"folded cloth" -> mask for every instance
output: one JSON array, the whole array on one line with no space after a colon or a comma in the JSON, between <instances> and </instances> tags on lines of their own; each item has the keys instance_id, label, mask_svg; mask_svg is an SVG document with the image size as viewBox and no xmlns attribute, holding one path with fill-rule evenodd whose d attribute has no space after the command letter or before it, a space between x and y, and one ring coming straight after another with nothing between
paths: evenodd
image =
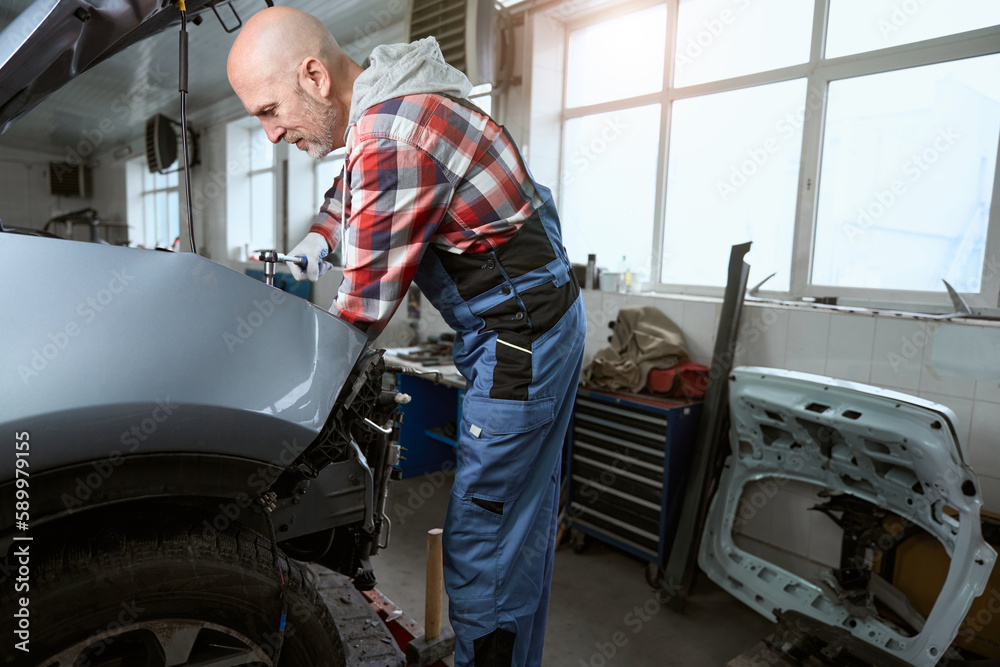
<instances>
[{"instance_id":1,"label":"folded cloth","mask_svg":"<svg viewBox=\"0 0 1000 667\"><path fill-rule=\"evenodd\" d=\"M671 369L654 369L649 372L648 387L652 392L663 394L669 398L684 400L702 400L706 394L710 368L692 361L687 361L679 363Z\"/></svg>"},{"instance_id":2,"label":"folded cloth","mask_svg":"<svg viewBox=\"0 0 1000 667\"><path fill-rule=\"evenodd\" d=\"M604 348L596 353L593 360L583 369L582 377L585 384L600 389L638 393L645 388L651 370L672 368L682 361L687 361L688 357L683 334L678 326L660 310L651 306L622 308L614 325L610 347Z\"/></svg>"}]
</instances>

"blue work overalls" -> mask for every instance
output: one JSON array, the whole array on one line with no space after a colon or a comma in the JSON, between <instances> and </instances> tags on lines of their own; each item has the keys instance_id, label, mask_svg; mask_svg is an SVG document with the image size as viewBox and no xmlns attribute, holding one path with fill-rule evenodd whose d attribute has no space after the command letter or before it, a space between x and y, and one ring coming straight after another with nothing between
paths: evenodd
<instances>
[{"instance_id":1,"label":"blue work overalls","mask_svg":"<svg viewBox=\"0 0 1000 667\"><path fill-rule=\"evenodd\" d=\"M562 243L558 217L550 190L534 183L543 204L501 248L490 253L460 255L432 246L425 254L414 281L456 332L454 361L467 382L457 446L458 463L444 529L444 572L452 625L456 634L456 666L538 666L541 660L554 554L562 445L571 414L581 367L586 324L582 299Z\"/></svg>"}]
</instances>

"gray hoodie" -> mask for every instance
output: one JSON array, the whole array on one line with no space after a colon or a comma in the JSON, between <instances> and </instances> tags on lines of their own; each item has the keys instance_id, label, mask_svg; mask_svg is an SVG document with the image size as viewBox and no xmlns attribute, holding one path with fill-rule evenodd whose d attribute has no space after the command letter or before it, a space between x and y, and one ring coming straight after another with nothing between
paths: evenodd
<instances>
[{"instance_id":1,"label":"gray hoodie","mask_svg":"<svg viewBox=\"0 0 1000 667\"><path fill-rule=\"evenodd\" d=\"M391 99L412 94L443 93L465 98L469 93L473 85L462 72L447 64L434 37L428 37L409 44L380 45L374 49L369 57L370 64L355 81L348 123L347 134L366 109Z\"/></svg>"}]
</instances>

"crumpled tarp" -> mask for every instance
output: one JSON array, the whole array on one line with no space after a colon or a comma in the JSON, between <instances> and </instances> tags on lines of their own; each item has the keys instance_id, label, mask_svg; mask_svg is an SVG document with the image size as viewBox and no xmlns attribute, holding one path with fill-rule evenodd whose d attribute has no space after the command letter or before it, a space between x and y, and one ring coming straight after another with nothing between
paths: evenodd
<instances>
[{"instance_id":1,"label":"crumpled tarp","mask_svg":"<svg viewBox=\"0 0 1000 667\"><path fill-rule=\"evenodd\" d=\"M646 387L650 370L671 368L681 362L689 359L682 331L673 321L657 308L650 306L622 308L615 323L610 347L603 348L595 354L594 359L583 369L582 376L584 383L590 387L612 391L639 393Z\"/></svg>"}]
</instances>

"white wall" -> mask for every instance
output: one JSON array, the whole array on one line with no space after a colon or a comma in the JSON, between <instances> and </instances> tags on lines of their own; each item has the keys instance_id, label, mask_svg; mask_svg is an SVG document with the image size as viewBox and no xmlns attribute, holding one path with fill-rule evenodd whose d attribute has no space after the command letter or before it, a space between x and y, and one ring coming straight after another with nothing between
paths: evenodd
<instances>
[{"instance_id":1,"label":"white wall","mask_svg":"<svg viewBox=\"0 0 1000 667\"><path fill-rule=\"evenodd\" d=\"M61 156L8 148L0 148L0 217L6 225L40 229L52 218L71 211L89 207L94 207L103 218L109 220L122 220L123 211L110 203L113 198L113 190L117 187L116 182L95 170L92 174L92 196L87 198L63 197L50 195L48 167L50 161L63 161ZM83 239L89 238L89 229L78 227L74 236ZM61 235L61 230L53 230Z\"/></svg>"}]
</instances>

